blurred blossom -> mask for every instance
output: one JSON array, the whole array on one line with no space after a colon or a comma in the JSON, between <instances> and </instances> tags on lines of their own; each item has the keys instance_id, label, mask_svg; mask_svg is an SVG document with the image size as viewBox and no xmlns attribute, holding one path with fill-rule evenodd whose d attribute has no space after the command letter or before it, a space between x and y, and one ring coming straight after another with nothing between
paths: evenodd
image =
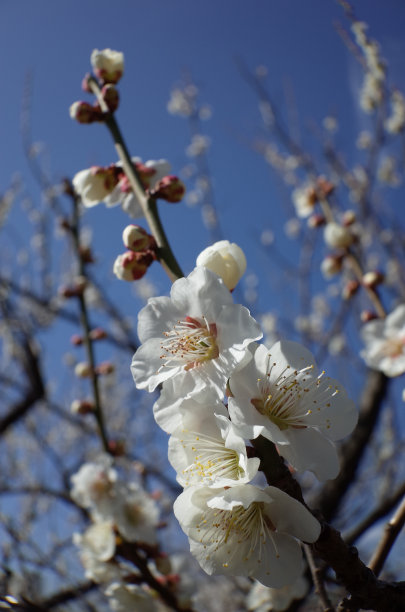
<instances>
[{"instance_id":1,"label":"blurred blossom","mask_svg":"<svg viewBox=\"0 0 405 612\"><path fill-rule=\"evenodd\" d=\"M385 156L381 161L377 172L377 176L379 181L387 184L392 187L396 187L400 184L401 180L396 170L396 161L394 157L390 156Z\"/></svg>"},{"instance_id":2,"label":"blurred blossom","mask_svg":"<svg viewBox=\"0 0 405 612\"><path fill-rule=\"evenodd\" d=\"M167 105L167 109L170 114L182 116L187 117L191 115L193 111L193 105L191 102L182 90L178 88L176 88L171 91L170 98Z\"/></svg>"},{"instance_id":3,"label":"blurred blossom","mask_svg":"<svg viewBox=\"0 0 405 612\"><path fill-rule=\"evenodd\" d=\"M269 229L265 229L261 234L260 240L264 247L265 246L269 246L274 243L275 236L273 231Z\"/></svg>"},{"instance_id":4,"label":"blurred blossom","mask_svg":"<svg viewBox=\"0 0 405 612\"><path fill-rule=\"evenodd\" d=\"M205 153L208 148L210 144L210 139L202 134L194 134L192 138L191 142L186 149L186 153L188 157L196 157Z\"/></svg>"},{"instance_id":5,"label":"blurred blossom","mask_svg":"<svg viewBox=\"0 0 405 612\"><path fill-rule=\"evenodd\" d=\"M365 130L364 130L359 133L359 134L357 138L356 143L357 148L361 150L366 149L367 149L371 146L372 142L372 136L370 132Z\"/></svg>"},{"instance_id":6,"label":"blurred blossom","mask_svg":"<svg viewBox=\"0 0 405 612\"><path fill-rule=\"evenodd\" d=\"M284 230L287 237L291 239L296 239L300 233L301 225L299 220L295 218L292 218L287 221L284 226Z\"/></svg>"},{"instance_id":7,"label":"blurred blossom","mask_svg":"<svg viewBox=\"0 0 405 612\"><path fill-rule=\"evenodd\" d=\"M325 242L329 247L334 248L346 248L350 246L353 241L353 236L349 230L335 222L329 222L326 226L324 232L324 238Z\"/></svg>"},{"instance_id":8,"label":"blurred blossom","mask_svg":"<svg viewBox=\"0 0 405 612\"><path fill-rule=\"evenodd\" d=\"M204 204L201 211L202 213L202 217L204 225L209 229L211 229L217 226L217 217L215 209L211 204Z\"/></svg>"},{"instance_id":9,"label":"blurred blossom","mask_svg":"<svg viewBox=\"0 0 405 612\"><path fill-rule=\"evenodd\" d=\"M366 70L363 84L360 96L360 103L361 107L365 112L370 113L374 111L382 102L385 76L385 66L380 56L380 51L378 43L374 40L369 39L366 34L367 24L355 20L352 24L352 30L354 34L356 42L363 53L366 65Z\"/></svg>"},{"instance_id":10,"label":"blurred blossom","mask_svg":"<svg viewBox=\"0 0 405 612\"><path fill-rule=\"evenodd\" d=\"M333 116L328 116L323 119L323 127L328 131L331 133L335 133L338 129L338 124L337 119Z\"/></svg>"},{"instance_id":11,"label":"blurred blossom","mask_svg":"<svg viewBox=\"0 0 405 612\"><path fill-rule=\"evenodd\" d=\"M333 335L328 344L328 350L331 355L337 355L341 353L345 347L346 345L346 340L344 335L342 334Z\"/></svg>"},{"instance_id":12,"label":"blurred blossom","mask_svg":"<svg viewBox=\"0 0 405 612\"><path fill-rule=\"evenodd\" d=\"M199 110L199 118L202 120L209 120L212 116L212 108L208 105L202 105Z\"/></svg>"},{"instance_id":13,"label":"blurred blossom","mask_svg":"<svg viewBox=\"0 0 405 612\"><path fill-rule=\"evenodd\" d=\"M391 105L392 114L386 119L385 123L385 127L388 132L393 134L398 133L404 129L405 123L405 99L403 95L396 89L392 94L390 99Z\"/></svg>"},{"instance_id":14,"label":"blurred blossom","mask_svg":"<svg viewBox=\"0 0 405 612\"><path fill-rule=\"evenodd\" d=\"M195 206L200 202L201 198L200 193L196 190L192 190L187 193L185 199L186 204L191 207Z\"/></svg>"},{"instance_id":15,"label":"blurred blossom","mask_svg":"<svg viewBox=\"0 0 405 612\"><path fill-rule=\"evenodd\" d=\"M301 575L297 580L290 585L277 589L264 586L259 582L255 582L248 594L246 602L248 610L254 612L282 611L287 609L294 600L304 597L309 587L306 579Z\"/></svg>"},{"instance_id":16,"label":"blurred blossom","mask_svg":"<svg viewBox=\"0 0 405 612\"><path fill-rule=\"evenodd\" d=\"M150 298L156 296L158 292L156 285L147 278L143 276L135 285L135 290L137 294L141 299L146 301ZM129 326L132 327L132 319Z\"/></svg>"},{"instance_id":17,"label":"blurred blossom","mask_svg":"<svg viewBox=\"0 0 405 612\"><path fill-rule=\"evenodd\" d=\"M314 187L310 184L306 184L293 190L292 195L292 200L295 207L296 213L298 217L303 218L307 217L313 213L315 205L318 199L316 191Z\"/></svg>"},{"instance_id":18,"label":"blurred blossom","mask_svg":"<svg viewBox=\"0 0 405 612\"><path fill-rule=\"evenodd\" d=\"M364 324L361 330L361 334L365 347L360 354L368 366L382 372L389 377L395 377L405 372L405 304L400 304L384 319L376 319Z\"/></svg>"},{"instance_id":19,"label":"blurred blossom","mask_svg":"<svg viewBox=\"0 0 405 612\"><path fill-rule=\"evenodd\" d=\"M266 127L270 127L273 125L274 121L274 116L272 108L269 102L264 100L260 100L262 101L259 101L259 109L261 116L263 122Z\"/></svg>"},{"instance_id":20,"label":"blurred blossom","mask_svg":"<svg viewBox=\"0 0 405 612\"><path fill-rule=\"evenodd\" d=\"M255 72L256 76L259 78L263 78L267 76L268 74L268 68L264 65L260 65L256 67Z\"/></svg>"},{"instance_id":21,"label":"blurred blossom","mask_svg":"<svg viewBox=\"0 0 405 612\"><path fill-rule=\"evenodd\" d=\"M110 83L114 84L118 82L123 75L124 67L124 56L122 52L115 51L108 48L103 50L94 49L91 55L90 61L96 76L105 83Z\"/></svg>"}]
</instances>

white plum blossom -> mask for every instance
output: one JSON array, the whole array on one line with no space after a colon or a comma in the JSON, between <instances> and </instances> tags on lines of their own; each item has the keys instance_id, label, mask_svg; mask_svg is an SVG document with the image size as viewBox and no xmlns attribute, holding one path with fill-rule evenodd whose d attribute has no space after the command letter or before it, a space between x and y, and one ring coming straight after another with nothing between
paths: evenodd
<instances>
[{"instance_id":1,"label":"white plum blossom","mask_svg":"<svg viewBox=\"0 0 405 612\"><path fill-rule=\"evenodd\" d=\"M277 447L281 455L298 471L312 470L320 481L336 477L339 471L339 464L336 450L332 440L339 440L352 431L357 421L357 412L353 401L349 399L343 387L336 381L324 376L324 371L319 374L312 354L296 342L282 341L275 344L269 349L262 345L256 346L252 360L231 377L229 383L232 395L229 399L228 407L230 416L238 432L246 438L253 439L261 435L272 441Z\"/></svg>"},{"instance_id":2,"label":"white plum blossom","mask_svg":"<svg viewBox=\"0 0 405 612\"><path fill-rule=\"evenodd\" d=\"M110 607L114 612L128 612L132 610L138 612L157 612L157 610L164 610L163 606L159 608L159 603L152 593L145 588L137 585L114 582L108 588L105 592L105 594L108 598Z\"/></svg>"},{"instance_id":3,"label":"white plum blossom","mask_svg":"<svg viewBox=\"0 0 405 612\"><path fill-rule=\"evenodd\" d=\"M117 496L118 498L116 508L114 514L114 522L116 527L125 540L131 542L135 541L150 544L155 544L157 540L156 530L159 520L159 511L155 501L148 495L144 489L134 483L127 485L121 485Z\"/></svg>"},{"instance_id":4,"label":"white plum blossom","mask_svg":"<svg viewBox=\"0 0 405 612\"><path fill-rule=\"evenodd\" d=\"M108 563L115 554L116 540L112 521L100 521L91 525L83 534L73 533L73 541L79 550L79 557L85 569L86 578L93 580L98 583L116 579L120 577L120 569L112 563Z\"/></svg>"},{"instance_id":5,"label":"white plum blossom","mask_svg":"<svg viewBox=\"0 0 405 612\"><path fill-rule=\"evenodd\" d=\"M122 52L117 51L107 48L103 50L94 49L91 55L90 59L95 75L106 83L117 83L123 75L124 69L124 56Z\"/></svg>"},{"instance_id":6,"label":"white plum blossom","mask_svg":"<svg viewBox=\"0 0 405 612\"><path fill-rule=\"evenodd\" d=\"M132 218L143 217L144 215L139 199L133 191L124 172L121 169L121 174L118 182L113 190L104 200L108 207L120 205L124 211ZM131 157L132 161L138 172L143 188L153 190L164 176L168 175L171 167L169 163L164 159L156 160L149 160L143 163L140 157ZM122 163L118 161L115 165L117 169L122 168Z\"/></svg>"},{"instance_id":7,"label":"white plum blossom","mask_svg":"<svg viewBox=\"0 0 405 612\"><path fill-rule=\"evenodd\" d=\"M250 356L246 348L254 340L262 337L259 325L251 316L247 308L234 304L230 293L220 278L214 273L203 267L196 267L188 277L179 279L172 284L170 297L151 298L146 306L140 311L138 319L138 335L142 344L133 357L131 369L137 388L146 388L152 391L160 384L175 376L179 376L186 387L188 379L195 387L195 391L207 386L215 390L219 397L223 397L227 380L235 368Z\"/></svg>"},{"instance_id":8,"label":"white plum blossom","mask_svg":"<svg viewBox=\"0 0 405 612\"><path fill-rule=\"evenodd\" d=\"M106 454L102 454L93 462L86 463L80 468L78 472L71 477L72 484L71 497L77 504L84 508L89 509L94 516L106 518L111 516L112 512L112 508L116 503L116 494L115 490L117 478L117 471L112 467L113 461L111 456Z\"/></svg>"},{"instance_id":9,"label":"white plum blossom","mask_svg":"<svg viewBox=\"0 0 405 612\"><path fill-rule=\"evenodd\" d=\"M308 590L308 582L302 575L293 583L277 589L264 586L259 582L254 583L247 597L246 601L248 610L256 612L281 611L286 610L295 599L300 599L304 597Z\"/></svg>"},{"instance_id":10,"label":"white plum blossom","mask_svg":"<svg viewBox=\"0 0 405 612\"><path fill-rule=\"evenodd\" d=\"M233 290L246 270L246 259L243 251L237 244L231 243L227 240L221 240L208 247L201 252L197 258L196 262L196 266L203 266L211 270L220 276L229 290Z\"/></svg>"},{"instance_id":11,"label":"white plum blossom","mask_svg":"<svg viewBox=\"0 0 405 612\"><path fill-rule=\"evenodd\" d=\"M235 431L226 413L222 402L207 390L192 398L184 400L179 407L181 413L182 425L174 431L169 441L168 459L176 471L178 482L184 487L196 484L202 484L213 487L233 486L239 484L250 482L258 471L260 460L256 458L248 459L245 442Z\"/></svg>"},{"instance_id":12,"label":"white plum blossom","mask_svg":"<svg viewBox=\"0 0 405 612\"><path fill-rule=\"evenodd\" d=\"M107 198L112 192L117 184L118 180L111 168L106 168L96 166L80 171L74 176L72 182L75 190L80 197L85 207L92 207L98 204Z\"/></svg>"},{"instance_id":13,"label":"white plum blossom","mask_svg":"<svg viewBox=\"0 0 405 612\"><path fill-rule=\"evenodd\" d=\"M292 199L296 212L297 216L301 218L305 218L312 214L314 210L315 205L317 201L317 196L316 191L312 185L306 184L293 190L292 195Z\"/></svg>"},{"instance_id":14,"label":"white plum blossom","mask_svg":"<svg viewBox=\"0 0 405 612\"><path fill-rule=\"evenodd\" d=\"M122 206L123 210L131 217L143 217L143 212L140 202L131 187L128 179L123 171L121 161L106 167L94 167L80 171L74 177L72 181L75 190L80 197L85 207L92 207L102 202L108 207ZM170 164L165 160L150 160L142 164L140 157L133 157L132 161L138 173L141 182L144 189L153 189L170 170Z\"/></svg>"},{"instance_id":15,"label":"white plum blossom","mask_svg":"<svg viewBox=\"0 0 405 612\"><path fill-rule=\"evenodd\" d=\"M369 367L382 372L389 377L395 377L405 373L405 304L400 304L384 319L376 319L367 323L362 327L361 334L365 347L361 352L361 356Z\"/></svg>"},{"instance_id":16,"label":"white plum blossom","mask_svg":"<svg viewBox=\"0 0 405 612\"><path fill-rule=\"evenodd\" d=\"M109 455L103 454L95 462L84 464L77 473L72 476L72 486L71 497L76 503L89 510L93 519L98 522L103 521L110 522L127 541L138 541L150 544L156 543L156 529L159 519L158 509L154 500L149 496L145 490L135 483L128 484L119 480L117 472L112 466L113 459Z\"/></svg>"},{"instance_id":17,"label":"white plum blossom","mask_svg":"<svg viewBox=\"0 0 405 612\"><path fill-rule=\"evenodd\" d=\"M315 542L320 535L320 524L303 505L279 489L272 487L262 489L248 484L220 489L197 486L188 487L176 500L174 506L175 515L189 539L191 552L201 566L209 575L218 574L247 576L255 578L265 585L278 588L294 582L302 572L302 556L299 543L296 538L306 542Z\"/></svg>"}]
</instances>

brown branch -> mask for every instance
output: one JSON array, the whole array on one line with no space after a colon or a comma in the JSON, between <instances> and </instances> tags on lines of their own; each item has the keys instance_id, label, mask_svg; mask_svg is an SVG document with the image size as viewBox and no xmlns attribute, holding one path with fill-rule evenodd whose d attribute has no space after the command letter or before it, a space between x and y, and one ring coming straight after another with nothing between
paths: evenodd
<instances>
[{"instance_id":1,"label":"brown branch","mask_svg":"<svg viewBox=\"0 0 405 612\"><path fill-rule=\"evenodd\" d=\"M405 608L405 582L387 582L379 580L367 566L359 559L357 549L346 544L338 531L326 523L321 521L322 527L321 535L317 541L311 545L311 550L329 566L335 571L337 579L347 590L353 596L349 603L359 608L370 609L380 612L402 612ZM301 489L284 463L283 459L278 456L273 443L260 436L252 442L261 460L261 469L265 470L265 475L269 484L280 488L302 503L304 503Z\"/></svg>"},{"instance_id":2,"label":"brown branch","mask_svg":"<svg viewBox=\"0 0 405 612\"><path fill-rule=\"evenodd\" d=\"M385 528L384 533L368 565L377 577L380 573L392 547L401 530L405 523L405 497L392 518L387 524Z\"/></svg>"},{"instance_id":3,"label":"brown branch","mask_svg":"<svg viewBox=\"0 0 405 612\"><path fill-rule=\"evenodd\" d=\"M316 565L310 546L305 544L304 549L308 564L313 580L315 588L315 591L319 598L322 604L323 608L323 612L335 612L326 590L323 580L323 573L321 569Z\"/></svg>"}]
</instances>

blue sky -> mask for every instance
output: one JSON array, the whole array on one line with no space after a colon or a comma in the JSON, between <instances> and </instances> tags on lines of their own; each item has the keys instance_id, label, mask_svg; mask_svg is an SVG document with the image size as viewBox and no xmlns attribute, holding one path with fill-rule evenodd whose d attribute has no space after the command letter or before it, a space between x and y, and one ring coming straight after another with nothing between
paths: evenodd
<instances>
[{"instance_id":1,"label":"blue sky","mask_svg":"<svg viewBox=\"0 0 405 612\"><path fill-rule=\"evenodd\" d=\"M132 154L146 159L166 157L171 163L175 174L189 161L184 152L189 139L186 122L167 113L166 107L170 90L185 69L190 71L201 92L201 99L213 108L213 118L203 126L212 143L209 156L216 201L225 238L238 242L246 252L250 270L265 275L267 264L257 243L263 227L270 228L285 247L282 227L286 219L285 204L289 198L261 158L251 148L252 140L261 133L256 98L239 74L234 58L241 58L251 70L262 64L268 67L268 86L279 109L286 114L286 94L294 99L303 143L314 151L312 126L319 126L326 115L334 112L341 127L335 139L350 158L355 153L352 141L369 120L358 110L356 96L361 80L360 72L336 31L336 21L348 26L340 6L333 0L223 0L219 1L139 0L96 1L0 0L1 75L3 80L2 119L0 126L0 191L6 190L13 172L21 171L30 194L38 198L38 190L30 177L23 150L20 128L21 107L28 74L31 82L31 124L33 140L44 143L51 173L56 181L94 164L109 164L117 159L109 135L101 125L81 126L69 119L68 108L73 101L86 98L80 87L82 77L90 68L89 56L93 48L108 47L124 51L126 65L124 77L120 83L121 103L117 116ZM359 0L355 6L357 16L368 23L370 35L381 42L384 57L390 62L390 78L399 87L404 85L404 46L405 4L399 0ZM101 205L86 213L85 222L94 227L96 255L113 292L120 297L129 291L112 278L111 269L115 256L122 251L121 232L128 219L119 209L107 210ZM209 242L208 234L201 225L199 213L182 205L169 207L162 205L162 214L175 250L186 272L191 270L196 256ZM260 308L280 307L280 296L269 295ZM24 225L15 212L14 233L20 236ZM155 271L162 293L168 289L164 276ZM294 255L294 247L287 245L287 255Z\"/></svg>"}]
</instances>

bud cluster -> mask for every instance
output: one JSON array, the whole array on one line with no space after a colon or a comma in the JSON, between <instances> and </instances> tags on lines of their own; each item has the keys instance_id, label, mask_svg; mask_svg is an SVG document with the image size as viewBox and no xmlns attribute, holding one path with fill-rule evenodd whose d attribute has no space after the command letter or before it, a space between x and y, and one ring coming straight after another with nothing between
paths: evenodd
<instances>
[{"instance_id":1,"label":"bud cluster","mask_svg":"<svg viewBox=\"0 0 405 612\"><path fill-rule=\"evenodd\" d=\"M114 263L113 270L114 274L121 280L129 281L138 280L144 276L148 268L156 258L157 245L153 236L149 234L140 226L131 224L125 228L122 235L123 241L127 251L117 257Z\"/></svg>"}]
</instances>

